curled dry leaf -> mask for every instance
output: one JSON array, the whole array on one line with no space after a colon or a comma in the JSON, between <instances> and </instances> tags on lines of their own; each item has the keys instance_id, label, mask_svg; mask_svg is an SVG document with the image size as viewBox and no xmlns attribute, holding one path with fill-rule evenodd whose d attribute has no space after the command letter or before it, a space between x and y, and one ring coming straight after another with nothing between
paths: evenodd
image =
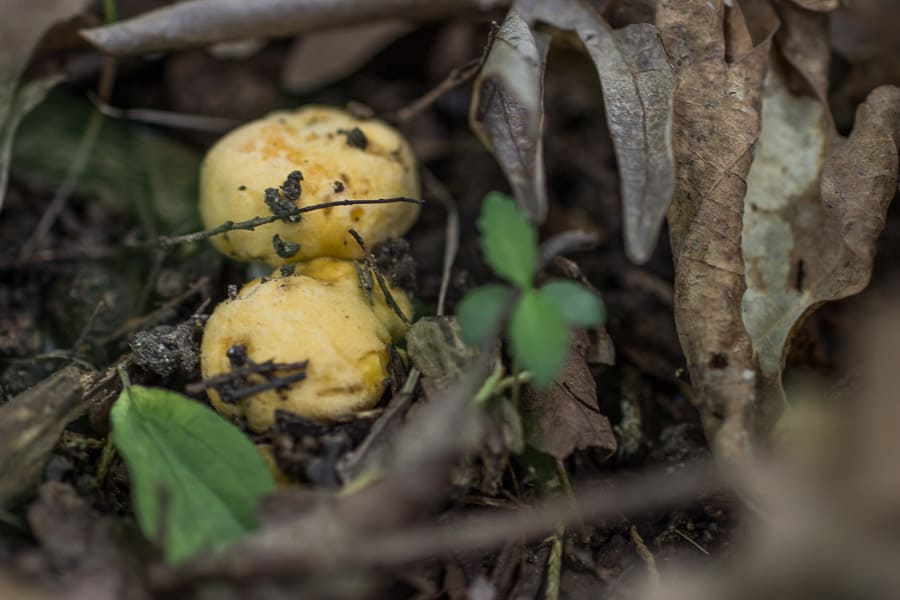
<instances>
[{"instance_id":1,"label":"curled dry leaf","mask_svg":"<svg viewBox=\"0 0 900 600\"><path fill-rule=\"evenodd\" d=\"M543 80L549 41L548 35L534 32L518 12L511 10L494 38L483 67L474 84L469 118L472 129L492 152L505 173L519 204L535 222L541 222L546 215L547 207L542 138L543 128Z\"/></svg>"},{"instance_id":2,"label":"curled dry leaf","mask_svg":"<svg viewBox=\"0 0 900 600\"><path fill-rule=\"evenodd\" d=\"M637 263L646 262L655 247L675 186L675 170L671 139L674 75L655 26L648 24L630 25L619 30L612 30L597 12L581 0L518 0L510 14L520 15L530 25L545 23L557 29L575 33L582 42L595 65L602 84L606 116L620 171L626 250L630 258ZM535 219L542 219L546 211L546 206L532 208L521 194L505 163L512 161L496 152L508 175L520 201ZM519 142L521 148L535 147L536 168L543 169L539 138L526 143ZM540 98L530 101L540 110ZM531 135L540 135L540 130L532 127ZM537 93L537 86L531 86L531 94ZM542 186L535 194L544 192Z\"/></svg>"},{"instance_id":3,"label":"curled dry leaf","mask_svg":"<svg viewBox=\"0 0 900 600\"><path fill-rule=\"evenodd\" d=\"M4 508L24 494L38 479L50 454L63 430L68 423L85 410L90 399L84 393L86 381L78 367L70 366L55 373L40 383L16 396L0 408L0 508Z\"/></svg>"},{"instance_id":4,"label":"curled dry leaf","mask_svg":"<svg viewBox=\"0 0 900 600\"><path fill-rule=\"evenodd\" d=\"M0 0L0 10L2 14L16 17L5 19L0 26L0 210L5 193L12 138L18 123L24 115L40 101L51 87L61 80L55 75L46 76L20 88L19 80L37 43L51 27L84 11L90 4L88 0L59 0L23 3L12 0Z\"/></svg>"},{"instance_id":5,"label":"curled dry leaf","mask_svg":"<svg viewBox=\"0 0 900 600\"><path fill-rule=\"evenodd\" d=\"M782 405L781 372L790 335L802 318L823 302L840 299L861 291L870 280L876 240L884 225L887 208L896 190L897 144L900 140L900 88L878 87L858 109L856 124L848 140L833 139L829 113L817 98L792 94L783 71L774 68L767 78L763 110L763 127L754 162L747 179L748 190L744 215L743 245L747 288L743 296L742 313L758 361L761 378L758 400L762 414L775 416Z\"/></svg>"},{"instance_id":6,"label":"curled dry leaf","mask_svg":"<svg viewBox=\"0 0 900 600\"><path fill-rule=\"evenodd\" d=\"M587 333L581 329L573 332L573 340L565 362L549 388L541 390L529 386L523 389L520 408L525 429L525 440L529 445L562 461L577 449L599 448L607 457L615 452L617 445L609 420L599 411L596 384L585 357L590 343Z\"/></svg>"},{"instance_id":7,"label":"curled dry leaf","mask_svg":"<svg viewBox=\"0 0 900 600\"><path fill-rule=\"evenodd\" d=\"M737 4L727 9L721 1L691 0L662 0L658 6L657 24L669 57L677 67L674 107L675 121L673 144L677 167L677 187L668 218L675 266L674 309L678 333L692 380L695 399L715 450L727 458L739 459L745 453L752 424L755 390L755 368L750 341L743 324L739 301L744 291L744 270L740 244L746 176L752 160L752 148L760 129L759 104L770 44L777 20L774 15L753 30L767 32L755 40Z\"/></svg>"},{"instance_id":8,"label":"curled dry leaf","mask_svg":"<svg viewBox=\"0 0 900 600\"><path fill-rule=\"evenodd\" d=\"M433 19L460 13L491 10L509 4L508 0L383 0L375 2L368 0L259 0L249 3L244 0L192 0L154 10L129 20L82 31L85 38L103 51L115 55L124 55L163 51L246 38L282 36L370 22L402 15L404 19L415 20Z\"/></svg>"}]
</instances>

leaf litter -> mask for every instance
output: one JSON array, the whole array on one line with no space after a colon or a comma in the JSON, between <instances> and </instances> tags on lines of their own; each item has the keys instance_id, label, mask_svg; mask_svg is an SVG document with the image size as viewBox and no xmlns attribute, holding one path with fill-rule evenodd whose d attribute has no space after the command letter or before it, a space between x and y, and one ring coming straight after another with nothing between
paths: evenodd
<instances>
[{"instance_id":1,"label":"leaf litter","mask_svg":"<svg viewBox=\"0 0 900 600\"><path fill-rule=\"evenodd\" d=\"M103 586L131 585L137 594L201 593L210 579L221 589L291 580L314 596L342 589L350 596L378 595L389 580L424 590L454 589L487 594L544 577L548 588L595 594L625 589L609 579L606 560L618 548L640 553L648 565L665 564L673 538L715 555L716 534L742 502L797 534L787 544L776 528L760 528L768 561L737 543L748 564L768 565L760 571L728 569L715 582L701 576L682 579L705 597L726 597L750 577L774 587L797 575L798 555L835 580L853 571L854 561L831 564L814 551L861 540L869 566L893 556L890 548L870 542L871 526L845 507L818 500L821 496L849 498L849 507L876 505L889 522L895 486L878 467L880 457L893 451L889 436L858 440L849 435L832 446L864 448L865 479L846 475L826 481L788 471L755 458L774 430L789 437L800 411L781 412L801 395L782 382L791 346L808 315L823 304L859 293L871 280L878 236L891 219L887 208L896 191L899 89L876 88L860 106L848 137L838 136L831 113L831 50L824 36L835 2L658 1L655 24L627 22L620 2L516 1L492 40L470 104L473 126L494 154L520 204L539 223L561 209L557 156L544 156L544 117L543 78L550 41L582 46L599 77L609 138L618 165L620 198L604 193L596 201L621 200L623 251L620 262L606 260L611 244L572 256L601 288L650 289L653 278L666 278L666 248L656 248L665 215L674 263L674 297L656 289L656 311L673 309L690 381L665 364L647 368L616 313L638 303L610 303L611 330L626 359L616 366L607 332L576 333L562 369L543 392L504 372L503 352L477 354L463 343L451 317L416 322L407 349L416 368L395 390L374 437L352 451L346 442L324 459L346 487L340 494L296 486L275 491L258 506L261 528L218 554L201 556L174 569L153 559L149 566L117 564ZM108 372L74 382L71 367L38 387L44 392L67 376L64 390L43 395L43 401L64 406L43 423L38 396L25 391L0 408L3 414L27 407L0 446L4 504L14 511L39 479L47 479L27 512L27 523L42 545L42 558L85 585L115 542L80 497L98 498L83 480L55 483L61 459L54 440L90 403L99 423L108 417L110 389L99 392L86 381L107 381ZM289 18L274 26L239 11L217 11L201 0L90 33L91 40L122 52L179 47L242 34L267 35L301 31ZM343 25L379 19L404 2L391 0L345 19L335 16L354 2L339 2L316 13L310 2L272 2L282 16L310 11L307 23ZM691 465L682 457L707 451L687 448L692 417L679 394L694 401L715 456L743 469L712 472L707 464ZM468 255L464 236L458 265L442 275L439 307L488 279ZM516 458L525 444L548 455L568 475L602 474L593 487L567 486L567 476L543 472ZM636 512L665 510L727 487L732 493L699 500L710 529L688 513L668 512L666 523L640 520ZM424 565L410 577L370 571L463 552L480 558ZM207 10L211 20L177 27L168 41L152 29L175 15ZM661 459L666 475L652 474L633 487L613 473L625 466L652 464ZM462 232L484 190L454 181L449 187L461 194ZM433 99L419 108L409 126L436 129L431 112L452 110ZM895 420L884 401L865 410L865 431ZM434 10L443 14L481 10L505 3L445 2ZM499 564L521 547L539 564L517 570ZM304 470L303 437L286 429L270 434L290 438ZM649 266L612 274L597 265L623 265L626 258ZM495 302L478 316L488 325L505 318ZM168 375L131 365L142 377L165 386ZM534 542L553 531L552 551L530 553ZM15 441L38 426L40 441L21 450ZM322 586L321 575L350 568L341 583ZM86 539L98 541L97 556L75 558ZM544 318L521 328L541 341ZM329 442L326 426L317 430L318 452ZM633 524L615 525L621 514L635 515ZM579 538L586 518L593 541ZM114 457L102 470L124 471ZM520 284L533 274L505 273ZM104 195L87 185L79 191L89 197ZM571 237L550 240L572 250ZM265 446L274 442L267 434L252 440ZM653 314L644 329L666 321ZM376 112L409 102L383 103ZM120 201L113 183L104 192ZM682 590L662 585L671 598ZM472 512L474 503L495 508Z\"/></svg>"}]
</instances>

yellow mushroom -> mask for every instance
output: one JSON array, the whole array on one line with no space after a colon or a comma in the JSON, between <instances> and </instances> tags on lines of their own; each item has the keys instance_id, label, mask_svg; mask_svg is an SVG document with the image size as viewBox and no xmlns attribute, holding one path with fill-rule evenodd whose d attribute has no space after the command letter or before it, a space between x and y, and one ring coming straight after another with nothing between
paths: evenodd
<instances>
[{"instance_id":1,"label":"yellow mushroom","mask_svg":"<svg viewBox=\"0 0 900 600\"><path fill-rule=\"evenodd\" d=\"M202 376L207 379L231 371L228 349L243 346L248 358L255 362L293 363L308 360L307 377L283 390L271 389L228 404L212 389L209 394L213 407L226 416L243 415L252 431L262 432L273 424L275 410L280 409L309 419L330 420L373 407L383 394L388 376L388 345L405 335L406 325L387 304L384 294L376 287L370 294L361 286L358 271L353 261L330 258L321 258L298 264L293 274L282 276L278 269L271 278L256 279L246 284L235 297L218 305L206 325L201 348ZM411 316L411 303L402 291L389 289L404 316Z\"/></svg>"},{"instance_id":2,"label":"yellow mushroom","mask_svg":"<svg viewBox=\"0 0 900 600\"><path fill-rule=\"evenodd\" d=\"M243 221L274 214L273 206L301 207L346 199L419 198L420 189L414 158L408 144L396 130L377 120L360 120L341 110L318 105L293 111L276 112L236 129L223 138L209 151L202 164L200 187L200 212L206 227L214 227L229 221ZM310 212L288 222L281 220L250 230L236 230L212 238L212 243L224 254L242 261L263 261L274 266L325 256L358 260L364 254L347 231L354 228L371 248L388 238L402 236L418 217L419 206L410 202L373 205L338 206Z\"/></svg>"}]
</instances>

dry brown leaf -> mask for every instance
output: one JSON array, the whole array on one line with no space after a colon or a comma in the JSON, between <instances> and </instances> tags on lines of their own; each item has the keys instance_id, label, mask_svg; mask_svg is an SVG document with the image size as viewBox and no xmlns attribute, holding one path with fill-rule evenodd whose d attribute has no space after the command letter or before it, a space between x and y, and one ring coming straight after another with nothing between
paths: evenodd
<instances>
[{"instance_id":1,"label":"dry brown leaf","mask_svg":"<svg viewBox=\"0 0 900 600\"><path fill-rule=\"evenodd\" d=\"M296 40L293 44L285 60L282 72L282 82L286 91L295 94L304 94L348 76L395 40L413 29L411 25L399 20L387 20L327 31L310 33Z\"/></svg>"},{"instance_id":2,"label":"dry brown leaf","mask_svg":"<svg viewBox=\"0 0 900 600\"><path fill-rule=\"evenodd\" d=\"M675 266L674 310L678 332L691 377L695 398L709 436L716 450L725 457L737 459L745 454L751 434L755 393L755 367L751 344L741 318L740 302L744 289L744 269L741 251L741 235L745 179L752 160L752 149L760 128L759 106L768 53L777 20L772 14L769 33L756 40L737 5L726 9L722 1L692 0L662 0L658 7L657 24L669 57L678 69L676 76L674 146L677 168L677 189L668 216Z\"/></svg>"},{"instance_id":3,"label":"dry brown leaf","mask_svg":"<svg viewBox=\"0 0 900 600\"><path fill-rule=\"evenodd\" d=\"M599 410L596 383L584 357L590 344L586 331L578 330L573 333L573 340L569 354L561 369L548 389L540 390L530 387L523 389L520 407L525 431L525 440L529 445L562 461L577 449L598 448L607 456L615 452L617 445L609 420Z\"/></svg>"},{"instance_id":4,"label":"dry brown leaf","mask_svg":"<svg viewBox=\"0 0 900 600\"><path fill-rule=\"evenodd\" d=\"M469 120L472 129L492 152L506 175L518 203L536 223L544 220L547 210L546 187L543 156L543 79L550 39L547 35L533 32L517 10L511 10L494 38L483 67L474 84Z\"/></svg>"},{"instance_id":5,"label":"dry brown leaf","mask_svg":"<svg viewBox=\"0 0 900 600\"><path fill-rule=\"evenodd\" d=\"M486 11L508 5L508 0L382 0L375 2L368 0L254 0L190 0L148 12L137 17L110 25L81 31L84 37L104 52L115 55L124 55L164 51L245 38L284 36L393 18L399 15L408 20L427 20L473 11Z\"/></svg>"},{"instance_id":6,"label":"dry brown leaf","mask_svg":"<svg viewBox=\"0 0 900 600\"><path fill-rule=\"evenodd\" d=\"M3 204L12 137L21 118L42 99L48 90L61 80L59 76L51 74L24 86L19 86L19 80L37 44L51 27L84 11L90 4L89 0L60 0L22 3L15 0L0 0L0 14L8 16L0 26L0 210Z\"/></svg>"},{"instance_id":7,"label":"dry brown leaf","mask_svg":"<svg viewBox=\"0 0 900 600\"><path fill-rule=\"evenodd\" d=\"M755 160L746 180L748 187L744 217L743 245L747 285L742 304L743 318L760 367L759 402L762 413L774 417L782 406L781 372L791 334L802 318L823 302L840 299L859 292L869 283L877 238L883 228L887 209L896 191L897 145L900 140L900 88L878 87L858 109L856 126L846 142L833 136L829 111L817 98L792 93L783 69L773 69L767 78L763 112L763 127Z\"/></svg>"},{"instance_id":8,"label":"dry brown leaf","mask_svg":"<svg viewBox=\"0 0 900 600\"><path fill-rule=\"evenodd\" d=\"M89 400L83 393L84 385L81 371L74 365L57 372L42 382L16 396L0 408L0 508L5 508L29 489L39 478L45 463L64 428L75 416L84 411Z\"/></svg>"}]
</instances>

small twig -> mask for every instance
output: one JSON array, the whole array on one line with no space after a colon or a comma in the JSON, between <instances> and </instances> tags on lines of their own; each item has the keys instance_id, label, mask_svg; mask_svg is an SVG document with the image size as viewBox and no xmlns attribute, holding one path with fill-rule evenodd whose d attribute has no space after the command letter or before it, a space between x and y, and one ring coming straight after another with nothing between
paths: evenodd
<instances>
[{"instance_id":1,"label":"small twig","mask_svg":"<svg viewBox=\"0 0 900 600\"><path fill-rule=\"evenodd\" d=\"M100 113L107 117L122 120L127 120L178 129L217 133L223 133L237 126L239 122L231 119L148 109L135 108L131 109L123 109L112 106L93 94L88 94L89 98Z\"/></svg>"},{"instance_id":2,"label":"small twig","mask_svg":"<svg viewBox=\"0 0 900 600\"><path fill-rule=\"evenodd\" d=\"M424 204L424 200L402 197L395 198L360 200L345 200L322 203L303 207L297 207L282 214L259 217L240 222L228 221L218 226L201 231L174 237L161 236L154 240L132 243L126 243L124 247L135 248L143 248L156 246L167 247L195 242L235 230L253 230L258 227L291 217L314 211L333 207L357 205L385 204L401 202L420 204Z\"/></svg>"},{"instance_id":3,"label":"small twig","mask_svg":"<svg viewBox=\"0 0 900 600\"><path fill-rule=\"evenodd\" d=\"M675 529L672 531L693 546L699 551L706 556L710 556L709 550L707 550L695 540L679 529Z\"/></svg>"},{"instance_id":4,"label":"small twig","mask_svg":"<svg viewBox=\"0 0 900 600\"><path fill-rule=\"evenodd\" d=\"M104 299L100 299L96 304L88 320L68 353L68 361L73 362L80 347L85 341L91 330L100 312L105 305Z\"/></svg>"},{"instance_id":5,"label":"small twig","mask_svg":"<svg viewBox=\"0 0 900 600\"><path fill-rule=\"evenodd\" d=\"M95 110L91 114L90 118L83 132L76 151L63 180L34 230L21 248L20 256L27 256L40 246L59 216L64 210L86 166L90 155L98 139L104 118L101 112ZM110 98L114 84L117 64L116 59L106 56L103 61L101 76L98 83L97 96L105 101ZM106 24L116 21L116 4L114 0L106 0L104 4Z\"/></svg>"},{"instance_id":6,"label":"small twig","mask_svg":"<svg viewBox=\"0 0 900 600\"><path fill-rule=\"evenodd\" d=\"M113 443L113 439L111 435L108 435L101 454L95 478L98 486L102 486L108 473L112 460L116 454L116 449Z\"/></svg>"},{"instance_id":7,"label":"small twig","mask_svg":"<svg viewBox=\"0 0 900 600\"><path fill-rule=\"evenodd\" d=\"M209 278L205 276L199 279L185 291L165 303L158 308L147 314L134 319L130 319L127 323L112 333L100 340L101 345L107 344L132 331L134 331L157 318L161 315L176 308L186 300L200 291L209 283Z\"/></svg>"},{"instance_id":8,"label":"small twig","mask_svg":"<svg viewBox=\"0 0 900 600\"><path fill-rule=\"evenodd\" d=\"M436 316L441 316L445 313L446 299L453 267L459 247L459 219L457 206L450 192L436 176L426 168L422 168L423 180L427 189L444 207L447 213L444 252L441 281L436 311Z\"/></svg>"},{"instance_id":9,"label":"small twig","mask_svg":"<svg viewBox=\"0 0 900 600\"><path fill-rule=\"evenodd\" d=\"M374 275L385 298L386 303L404 324L410 325L411 321L403 312L392 295L382 273L376 262L374 257L368 250L364 241L358 232L351 228L348 233L353 237L364 253L367 266Z\"/></svg>"},{"instance_id":10,"label":"small twig","mask_svg":"<svg viewBox=\"0 0 900 600\"><path fill-rule=\"evenodd\" d=\"M563 539L564 529L561 525L550 539L551 546L549 555L547 561L547 570L545 600L559 600L560 585L562 569L563 547Z\"/></svg>"},{"instance_id":11,"label":"small twig","mask_svg":"<svg viewBox=\"0 0 900 600\"><path fill-rule=\"evenodd\" d=\"M199 394L211 388L215 388L223 402L232 403L271 389L283 389L306 378L307 360L289 363L277 363L271 360L260 363L249 361L246 365L233 367L231 371L196 382L188 384L184 390L189 394ZM246 381L251 375L268 376L278 371L294 371L298 372L283 376L271 377L262 382L242 387L235 387L236 383Z\"/></svg>"},{"instance_id":12,"label":"small twig","mask_svg":"<svg viewBox=\"0 0 900 600\"><path fill-rule=\"evenodd\" d=\"M636 527L632 525L629 530L629 535L633 544L638 554L644 562L646 566L651 585L656 589L659 585L659 574L654 556L646 544Z\"/></svg>"},{"instance_id":13,"label":"small twig","mask_svg":"<svg viewBox=\"0 0 900 600\"><path fill-rule=\"evenodd\" d=\"M425 94L411 103L385 116L385 120L400 122L410 120L432 105L440 97L456 87L463 84L473 77L480 71L486 60L499 28L498 23L493 23L481 55L454 69L440 83Z\"/></svg>"}]
</instances>

